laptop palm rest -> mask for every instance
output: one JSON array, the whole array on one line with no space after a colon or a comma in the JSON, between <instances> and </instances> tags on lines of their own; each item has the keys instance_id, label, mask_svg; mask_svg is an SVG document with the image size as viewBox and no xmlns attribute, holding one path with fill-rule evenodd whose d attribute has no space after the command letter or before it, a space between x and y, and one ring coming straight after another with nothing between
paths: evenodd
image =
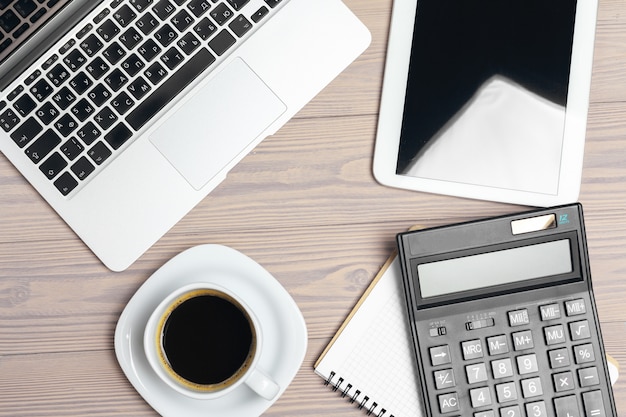
<instances>
[{"instance_id":1,"label":"laptop palm rest","mask_svg":"<svg viewBox=\"0 0 626 417\"><path fill-rule=\"evenodd\" d=\"M237 58L206 84L150 135L150 140L165 157L190 184L194 189L199 190L233 160L271 124L286 110L286 106L248 66L241 58Z\"/></svg>"}]
</instances>

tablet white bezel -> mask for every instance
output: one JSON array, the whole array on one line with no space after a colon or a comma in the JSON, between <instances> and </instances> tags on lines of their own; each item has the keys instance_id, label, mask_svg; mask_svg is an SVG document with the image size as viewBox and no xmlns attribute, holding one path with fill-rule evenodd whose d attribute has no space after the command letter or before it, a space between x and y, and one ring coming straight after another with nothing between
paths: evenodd
<instances>
[{"instance_id":1,"label":"tablet white bezel","mask_svg":"<svg viewBox=\"0 0 626 417\"><path fill-rule=\"evenodd\" d=\"M556 195L492 187L408 176L396 173L397 162L413 36L413 29L419 0L394 0L376 139L373 166L374 176L379 183L393 187L470 198L544 207L575 202L578 198L581 180L592 69L598 0L577 1L572 54L572 60L566 110L561 164Z\"/></svg>"}]
</instances>

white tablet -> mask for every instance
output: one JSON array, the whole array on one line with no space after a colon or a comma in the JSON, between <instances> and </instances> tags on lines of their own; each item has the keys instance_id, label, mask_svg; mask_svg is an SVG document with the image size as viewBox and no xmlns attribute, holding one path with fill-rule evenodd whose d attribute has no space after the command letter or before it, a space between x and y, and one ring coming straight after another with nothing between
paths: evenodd
<instances>
[{"instance_id":1,"label":"white tablet","mask_svg":"<svg viewBox=\"0 0 626 417\"><path fill-rule=\"evenodd\" d=\"M549 206L574 202L579 195L588 109L598 0L552 0L394 0L373 167L375 177L381 184L413 190L534 206Z\"/></svg>"}]
</instances>

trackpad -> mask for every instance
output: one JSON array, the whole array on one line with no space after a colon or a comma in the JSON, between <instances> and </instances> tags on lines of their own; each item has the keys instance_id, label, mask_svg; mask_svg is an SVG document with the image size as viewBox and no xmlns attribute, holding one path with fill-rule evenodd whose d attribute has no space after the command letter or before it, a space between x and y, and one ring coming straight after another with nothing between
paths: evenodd
<instances>
[{"instance_id":1,"label":"trackpad","mask_svg":"<svg viewBox=\"0 0 626 417\"><path fill-rule=\"evenodd\" d=\"M168 119L150 136L150 140L157 148L196 190L200 189L234 159L272 123L286 110L286 106L257 76L242 59L237 58L200 90Z\"/></svg>"}]
</instances>

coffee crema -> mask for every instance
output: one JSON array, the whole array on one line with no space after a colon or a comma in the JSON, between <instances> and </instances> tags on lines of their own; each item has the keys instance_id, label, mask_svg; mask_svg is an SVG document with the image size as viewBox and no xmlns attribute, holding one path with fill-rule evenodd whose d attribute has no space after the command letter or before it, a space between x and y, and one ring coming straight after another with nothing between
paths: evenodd
<instances>
[{"instance_id":1,"label":"coffee crema","mask_svg":"<svg viewBox=\"0 0 626 417\"><path fill-rule=\"evenodd\" d=\"M157 349L161 363L171 376L185 387L204 392L214 392L231 386L245 374L254 359L257 346L256 333L253 322L243 307L234 299L221 291L210 289L192 290L178 297L165 312L159 322L157 336Z\"/></svg>"}]
</instances>

